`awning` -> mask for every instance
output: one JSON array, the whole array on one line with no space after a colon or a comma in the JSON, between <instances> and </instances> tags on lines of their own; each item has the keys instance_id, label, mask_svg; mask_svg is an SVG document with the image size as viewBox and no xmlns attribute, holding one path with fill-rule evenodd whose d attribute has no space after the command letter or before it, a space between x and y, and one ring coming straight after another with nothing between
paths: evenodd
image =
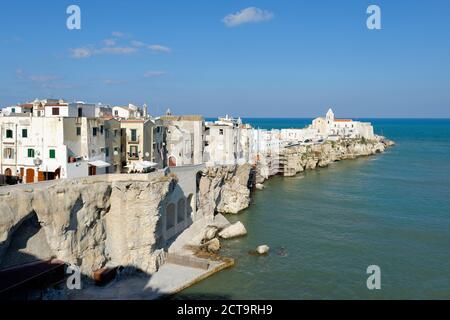
<instances>
[{"instance_id":1,"label":"awning","mask_svg":"<svg viewBox=\"0 0 450 320\"><path fill-rule=\"evenodd\" d=\"M112 166L111 164L101 160L94 160L96 161L92 161L88 162L89 165L94 166L99 168L103 168Z\"/></svg>"},{"instance_id":2,"label":"awning","mask_svg":"<svg viewBox=\"0 0 450 320\"><path fill-rule=\"evenodd\" d=\"M143 169L147 168L154 167L158 166L158 163L153 162L149 161L142 161L136 164L137 167L145 168Z\"/></svg>"},{"instance_id":3,"label":"awning","mask_svg":"<svg viewBox=\"0 0 450 320\"><path fill-rule=\"evenodd\" d=\"M39 171L46 172L54 172L59 168L61 167L60 164L56 163L44 163L39 166Z\"/></svg>"}]
</instances>

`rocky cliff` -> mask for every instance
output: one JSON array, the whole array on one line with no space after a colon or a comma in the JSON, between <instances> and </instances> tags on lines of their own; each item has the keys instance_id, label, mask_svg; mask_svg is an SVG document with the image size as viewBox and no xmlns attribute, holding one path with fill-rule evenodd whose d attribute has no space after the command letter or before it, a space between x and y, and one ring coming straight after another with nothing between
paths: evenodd
<instances>
[{"instance_id":1,"label":"rocky cliff","mask_svg":"<svg viewBox=\"0 0 450 320\"><path fill-rule=\"evenodd\" d=\"M236 213L248 207L250 203L250 189L252 182L252 166L248 164L242 165L220 166L205 168L199 178L199 188L198 209L202 211L204 216L213 216L215 212L222 213Z\"/></svg>"},{"instance_id":2,"label":"rocky cliff","mask_svg":"<svg viewBox=\"0 0 450 320\"><path fill-rule=\"evenodd\" d=\"M386 148L393 145L393 142L382 137L376 136L373 140L359 139L350 139L335 141L327 141L321 144L309 145L301 145L288 147L282 150L281 154L277 155L277 168L270 167L274 160L269 157L260 163L257 168L257 182L261 183L270 176L269 172L278 171L275 173L287 176L293 176L302 171L314 169L318 167L325 167L333 162L348 159L353 159L358 157L371 155L384 152Z\"/></svg>"},{"instance_id":3,"label":"rocky cliff","mask_svg":"<svg viewBox=\"0 0 450 320\"><path fill-rule=\"evenodd\" d=\"M162 258L164 242L161 238L161 217L165 203L165 199L175 181L169 177L155 175L147 180L141 181L106 181L91 179L60 180L47 187L40 187L33 185L0 189L0 266L5 267L9 264L22 263L25 257L43 260L53 257L81 267L83 273L89 275L95 270L109 264L125 266L149 272L155 271ZM33 220L36 224L31 234L22 226ZM34 237L39 236L39 241L29 241Z\"/></svg>"}]
</instances>

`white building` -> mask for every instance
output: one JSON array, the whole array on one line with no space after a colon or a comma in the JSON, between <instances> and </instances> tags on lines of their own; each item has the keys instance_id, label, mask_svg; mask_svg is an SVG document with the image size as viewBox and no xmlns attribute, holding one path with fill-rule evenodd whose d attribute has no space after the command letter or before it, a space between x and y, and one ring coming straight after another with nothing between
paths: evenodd
<instances>
[{"instance_id":1,"label":"white building","mask_svg":"<svg viewBox=\"0 0 450 320\"><path fill-rule=\"evenodd\" d=\"M129 106L116 106L112 107L112 113L113 117L121 119L132 119L147 118L148 116L147 107L145 104L141 107L136 106L132 104L127 105Z\"/></svg>"},{"instance_id":2,"label":"white building","mask_svg":"<svg viewBox=\"0 0 450 320\"><path fill-rule=\"evenodd\" d=\"M372 125L367 122L354 121L350 119L336 119L332 110L333 109L329 109L327 113L325 118L321 117L314 119L310 128L317 130L319 134L329 139L344 138L363 138L370 139L374 138L374 134Z\"/></svg>"},{"instance_id":3,"label":"white building","mask_svg":"<svg viewBox=\"0 0 450 320\"><path fill-rule=\"evenodd\" d=\"M204 117L197 115L184 115L180 116L166 115L160 118L166 128L166 146L168 165L171 167L202 164L205 140L204 136L205 132L205 126Z\"/></svg>"},{"instance_id":4,"label":"white building","mask_svg":"<svg viewBox=\"0 0 450 320\"><path fill-rule=\"evenodd\" d=\"M77 177L119 171L121 162L111 149L120 148L120 139L108 139L104 137L116 128L120 130L118 121L98 118L46 117L34 117L25 114L0 117L0 166L1 174L8 176L20 176L25 183L63 178Z\"/></svg>"}]
</instances>

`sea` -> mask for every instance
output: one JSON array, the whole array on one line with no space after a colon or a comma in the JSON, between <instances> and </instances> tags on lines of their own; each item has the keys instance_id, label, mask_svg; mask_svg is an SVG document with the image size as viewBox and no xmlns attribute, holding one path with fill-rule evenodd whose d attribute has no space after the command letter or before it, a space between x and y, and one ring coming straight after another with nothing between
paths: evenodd
<instances>
[{"instance_id":1,"label":"sea","mask_svg":"<svg viewBox=\"0 0 450 320\"><path fill-rule=\"evenodd\" d=\"M231 222L242 221L245 225L249 235L238 239L222 241L221 255L235 258L235 266L219 273L179 293L174 299L450 299L450 119L360 119L373 123L376 134L381 134L396 142L395 146L378 155L333 163L329 167L300 173L294 177L276 176L265 182L265 190L253 192L251 206L237 215L226 216ZM250 119L242 119L258 128L302 128L313 119ZM262 243L271 247L268 256L257 256L250 253ZM379 276L379 289L373 287L373 275ZM378 266L379 273L374 274L368 266Z\"/></svg>"}]
</instances>

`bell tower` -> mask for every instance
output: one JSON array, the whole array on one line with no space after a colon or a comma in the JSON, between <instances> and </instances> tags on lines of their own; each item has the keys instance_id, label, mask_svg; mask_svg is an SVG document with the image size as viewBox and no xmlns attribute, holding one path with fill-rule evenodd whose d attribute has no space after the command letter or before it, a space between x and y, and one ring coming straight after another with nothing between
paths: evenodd
<instances>
[{"instance_id":1,"label":"bell tower","mask_svg":"<svg viewBox=\"0 0 450 320\"><path fill-rule=\"evenodd\" d=\"M330 108L327 113L326 115L326 119L328 124L332 123L334 120L334 114L331 108Z\"/></svg>"}]
</instances>

